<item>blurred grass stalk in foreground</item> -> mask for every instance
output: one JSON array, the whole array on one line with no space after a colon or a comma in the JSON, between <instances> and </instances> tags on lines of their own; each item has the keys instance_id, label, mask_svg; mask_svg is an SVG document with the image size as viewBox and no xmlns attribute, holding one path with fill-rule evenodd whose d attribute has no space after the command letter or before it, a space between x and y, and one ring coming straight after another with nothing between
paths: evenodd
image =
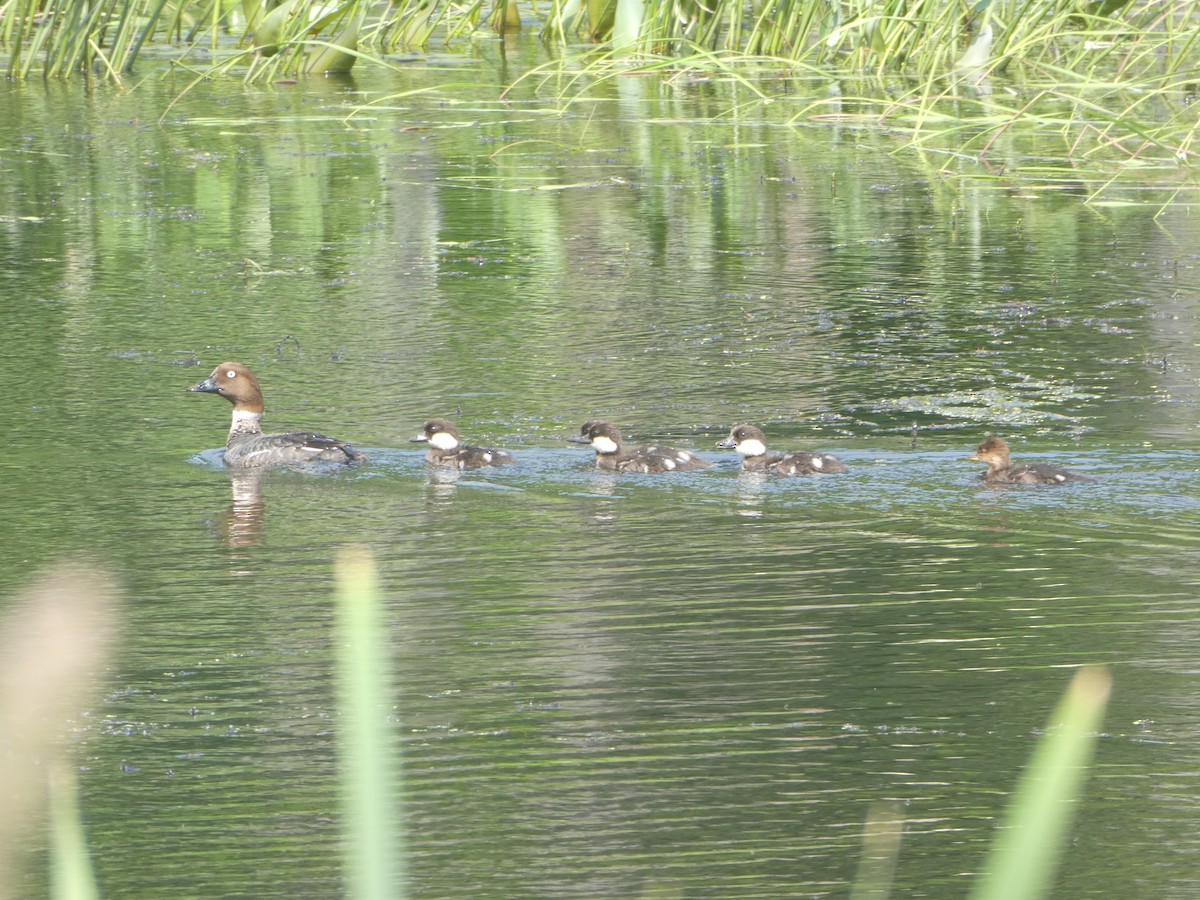
<instances>
[{"instance_id":1,"label":"blurred grass stalk in foreground","mask_svg":"<svg viewBox=\"0 0 1200 900\"><path fill-rule=\"evenodd\" d=\"M348 897L355 898L400 898L405 896L405 868L399 823L401 784L395 757L395 730L391 723L391 674L376 569L371 555L361 548L344 549L337 559L336 649L338 676L339 730L339 760L343 797L343 835Z\"/></svg>"},{"instance_id":2,"label":"blurred grass stalk in foreground","mask_svg":"<svg viewBox=\"0 0 1200 900\"><path fill-rule=\"evenodd\" d=\"M81 711L95 702L100 673L104 668L116 636L119 608L116 590L109 577L95 568L64 565L47 574L16 599L0 624L0 760L0 798L0 898L24 896L19 874L26 851L40 843L30 835L42 819L49 784L51 801L52 897L84 900L97 896L75 793L75 764L72 760L71 728Z\"/></svg>"},{"instance_id":3,"label":"blurred grass stalk in foreground","mask_svg":"<svg viewBox=\"0 0 1200 900\"><path fill-rule=\"evenodd\" d=\"M1076 674L1050 720L1050 726L1040 740L1008 806L1003 823L971 895L971 900L1033 900L1049 893L1074 812L1079 803L1095 743L1111 691L1111 677L1105 669L1088 666Z\"/></svg>"},{"instance_id":4,"label":"blurred grass stalk in foreground","mask_svg":"<svg viewBox=\"0 0 1200 900\"><path fill-rule=\"evenodd\" d=\"M1050 892L1059 857L1068 835L1074 810L1080 801L1095 742L1111 689L1111 678L1105 669L1086 667L1075 674L1008 803L1004 818L970 896L971 900L1036 900ZM880 802L871 806L864 829L862 853L850 900L885 900L891 893L904 825L900 803Z\"/></svg>"}]
</instances>

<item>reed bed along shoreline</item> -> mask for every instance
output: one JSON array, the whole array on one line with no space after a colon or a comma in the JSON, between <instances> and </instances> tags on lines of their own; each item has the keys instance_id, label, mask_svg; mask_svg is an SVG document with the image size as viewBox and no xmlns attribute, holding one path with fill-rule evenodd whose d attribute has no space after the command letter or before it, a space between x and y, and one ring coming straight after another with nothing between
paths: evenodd
<instances>
[{"instance_id":1,"label":"reed bed along shoreline","mask_svg":"<svg viewBox=\"0 0 1200 900\"><path fill-rule=\"evenodd\" d=\"M9 80L103 78L130 90L143 80L182 72L195 83L223 75L257 83L346 72L356 65L397 68L397 53L470 52L473 41L524 30L546 44L550 61L514 74L512 86L533 84L538 92L568 107L604 79L638 76L723 78L744 86L751 102L773 103L767 84L785 77L824 79L832 88L801 104L792 121L891 130L912 150L987 158L995 143L1020 125L1061 132L1064 159L1109 167L1117 178L1123 165L1180 168L1197 159L1200 127L1200 3L1103 0L997 0L981 4L934 3L917 0L782 0L774 4L700 0L497 0L489 10L481 0L458 5L441 0L401 0L394 4L287 0L283 3L143 0L107 0L88 6L69 0L12 0L0 7L0 51ZM152 48L155 62L137 61Z\"/></svg>"},{"instance_id":2,"label":"reed bed along shoreline","mask_svg":"<svg viewBox=\"0 0 1200 900\"><path fill-rule=\"evenodd\" d=\"M1147 91L1195 88L1200 80L1196 49L1200 41L1200 10L1188 0L1157 2L1126 0L997 0L976 4L925 2L921 0L783 0L773 3L697 0L494 0L491 10L480 0L455 5L443 0L343 0L263 0L183 2L160 0L107 0L87 5L68 0L12 0L0 6L0 48L9 78L88 76L123 81L148 46L175 48L179 65L203 53L208 72L235 71L253 80L288 74L345 71L357 63L386 64L388 54L460 46L481 32L533 31L567 58L584 43L591 65L671 60L676 67L723 68L765 64L830 72L937 77L964 75L976 81L993 73L1021 71L1021 78L1069 83L1115 80Z\"/></svg>"}]
</instances>

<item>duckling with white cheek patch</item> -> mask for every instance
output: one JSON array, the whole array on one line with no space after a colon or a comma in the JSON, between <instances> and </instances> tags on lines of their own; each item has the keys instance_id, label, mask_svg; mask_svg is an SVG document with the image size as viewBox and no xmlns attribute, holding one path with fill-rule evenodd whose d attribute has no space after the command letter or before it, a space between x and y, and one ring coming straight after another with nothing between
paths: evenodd
<instances>
[{"instance_id":1,"label":"duckling with white cheek patch","mask_svg":"<svg viewBox=\"0 0 1200 900\"><path fill-rule=\"evenodd\" d=\"M462 445L454 422L440 418L434 418L425 423L421 432L411 442L424 442L430 444L425 459L431 465L452 467L461 470L468 470L494 466L511 465L517 463L512 455L505 451Z\"/></svg>"},{"instance_id":2,"label":"duckling with white cheek patch","mask_svg":"<svg viewBox=\"0 0 1200 900\"><path fill-rule=\"evenodd\" d=\"M736 450L742 457L742 469L747 472L766 472L784 475L844 474L849 470L840 460L829 454L798 451L781 454L767 454L765 435L758 427L750 425L733 426L728 437L717 443L718 448Z\"/></svg>"},{"instance_id":3,"label":"duckling with white cheek patch","mask_svg":"<svg viewBox=\"0 0 1200 900\"><path fill-rule=\"evenodd\" d=\"M601 470L652 474L694 471L709 467L711 463L690 451L658 445L645 445L632 449L624 448L619 430L608 422L599 420L589 420L582 425L579 435L567 438L570 442L590 445L596 454L596 465Z\"/></svg>"}]
</instances>

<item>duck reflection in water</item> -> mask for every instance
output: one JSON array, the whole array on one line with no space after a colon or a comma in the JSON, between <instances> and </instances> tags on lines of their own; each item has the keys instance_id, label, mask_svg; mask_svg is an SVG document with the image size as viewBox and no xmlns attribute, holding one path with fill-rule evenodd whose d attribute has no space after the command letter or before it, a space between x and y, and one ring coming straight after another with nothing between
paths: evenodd
<instances>
[{"instance_id":1,"label":"duck reflection in water","mask_svg":"<svg viewBox=\"0 0 1200 900\"><path fill-rule=\"evenodd\" d=\"M769 477L764 471L750 471L743 469L738 472L737 485L737 507L734 512L740 517L747 518L759 518L763 516L763 506L767 492Z\"/></svg>"},{"instance_id":2,"label":"duck reflection in water","mask_svg":"<svg viewBox=\"0 0 1200 900\"><path fill-rule=\"evenodd\" d=\"M434 508L448 505L457 495L459 484L464 474L462 469L445 466L431 466L426 467L426 484L429 489L427 498Z\"/></svg>"},{"instance_id":3,"label":"duck reflection in water","mask_svg":"<svg viewBox=\"0 0 1200 900\"><path fill-rule=\"evenodd\" d=\"M262 493L262 483L265 473L261 470L231 471L232 503L217 519L218 531L225 546L231 549L237 549L256 546L261 540L265 515L265 505Z\"/></svg>"}]
</instances>

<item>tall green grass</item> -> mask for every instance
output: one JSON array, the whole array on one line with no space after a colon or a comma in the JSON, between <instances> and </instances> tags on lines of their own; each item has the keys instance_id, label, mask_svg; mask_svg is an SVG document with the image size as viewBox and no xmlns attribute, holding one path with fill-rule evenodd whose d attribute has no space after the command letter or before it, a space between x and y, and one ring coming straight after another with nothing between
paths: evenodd
<instances>
[{"instance_id":1,"label":"tall green grass","mask_svg":"<svg viewBox=\"0 0 1200 900\"><path fill-rule=\"evenodd\" d=\"M399 776L396 764L395 729L392 725L391 674L387 650L387 631L382 615L380 594L373 558L363 549L349 549L340 553L337 564L337 625L338 697L341 714L339 740L348 895L356 900L378 900L404 897L404 855L400 841Z\"/></svg>"},{"instance_id":2,"label":"tall green grass","mask_svg":"<svg viewBox=\"0 0 1200 900\"><path fill-rule=\"evenodd\" d=\"M10 78L64 77L74 73L123 80L148 42L174 45L185 62L191 50L220 51L216 71L228 66L248 69L251 78L347 70L359 59L377 60L400 49L424 49L436 40L452 43L468 36L485 22L501 34L521 30L523 17L539 19L543 40L564 45L582 38L618 57L693 57L701 53L880 75L901 73L943 76L966 69L982 74L1026 67L1057 80L1092 79L1100 71L1117 73L1122 80L1146 78L1152 71L1166 78L1186 75L1194 82L1200 29L1200 4L1185 0L775 0L552 0L544 11L536 5L520 8L515 0L241 0L95 0L13 0L0 6L0 51L7 55Z\"/></svg>"},{"instance_id":3,"label":"tall green grass","mask_svg":"<svg viewBox=\"0 0 1200 900\"><path fill-rule=\"evenodd\" d=\"M1094 746L1111 690L1111 677L1103 669L1087 668L1079 671L1069 686L1018 785L983 870L972 891L970 900L1036 900L1049 894L1057 866L1093 755Z\"/></svg>"},{"instance_id":4,"label":"tall green grass","mask_svg":"<svg viewBox=\"0 0 1200 900\"><path fill-rule=\"evenodd\" d=\"M69 765L57 764L49 772L51 824L51 900L97 900L99 895L87 847L78 796L76 772Z\"/></svg>"},{"instance_id":5,"label":"tall green grass","mask_svg":"<svg viewBox=\"0 0 1200 900\"><path fill-rule=\"evenodd\" d=\"M638 73L669 76L691 71L752 85L765 73L816 73L839 86L804 105L795 120L860 123L906 135L913 150L986 157L1013 127L1027 125L1062 134L1063 156L1075 163L1101 162L1117 175L1122 164L1171 166L1199 159L1200 122L1193 99L1200 87L1200 3L1193 0L641 0L550 0L549 6L518 6L517 0L192 0L12 0L0 6L0 49L9 79L84 77L126 83L145 48L171 46L174 66L193 72L195 83L227 73L258 82L347 72L357 64L396 67L389 55L464 42L485 23L503 35L522 30L524 18L537 18L540 38L553 49L553 60L520 76L558 87L559 99L569 104L596 80Z\"/></svg>"}]
</instances>

